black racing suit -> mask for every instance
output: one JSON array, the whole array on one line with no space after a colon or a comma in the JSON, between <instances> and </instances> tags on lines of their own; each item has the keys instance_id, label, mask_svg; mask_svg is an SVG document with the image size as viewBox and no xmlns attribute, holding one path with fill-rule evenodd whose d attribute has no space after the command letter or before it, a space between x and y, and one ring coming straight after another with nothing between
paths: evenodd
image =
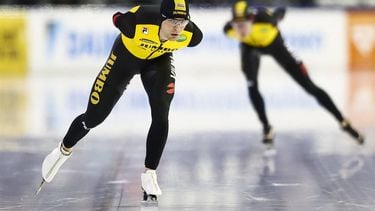
<instances>
[{"instance_id":1,"label":"black racing suit","mask_svg":"<svg viewBox=\"0 0 375 211\"><path fill-rule=\"evenodd\" d=\"M246 37L241 39L236 33L230 21L224 27L224 33L229 37L240 41L241 59L242 70L245 75L248 82L248 89L251 102L256 111L265 131L270 127L268 119L266 114L264 100L258 88L258 76L259 64L261 55L266 54L272 56L281 67L300 85L310 94L316 98L320 105L321 105L331 113L332 113L339 122L343 121L343 116L333 102L326 92L314 84L310 78L306 69L302 62L295 59L285 45L282 37L277 26L279 15L278 13L273 13L264 8L260 8L253 17L250 34Z\"/></svg>"},{"instance_id":2,"label":"black racing suit","mask_svg":"<svg viewBox=\"0 0 375 211\"><path fill-rule=\"evenodd\" d=\"M156 169L158 165L167 139L168 131L168 116L170 104L174 95L175 77L174 67L172 64L172 52L185 47L192 47L199 44L203 35L199 28L191 21L187 25L184 30L176 41L169 41L161 42L159 36L160 25L163 20L160 14L159 6L137 6L125 13L116 13L113 17L113 23L121 32L114 42L109 58L97 77L93 84L86 112L75 118L63 140L64 147L71 148L93 128L103 122L119 99L135 74L140 74L143 85L147 93L151 109L152 121L147 137L145 167L152 169Z\"/></svg>"}]
</instances>

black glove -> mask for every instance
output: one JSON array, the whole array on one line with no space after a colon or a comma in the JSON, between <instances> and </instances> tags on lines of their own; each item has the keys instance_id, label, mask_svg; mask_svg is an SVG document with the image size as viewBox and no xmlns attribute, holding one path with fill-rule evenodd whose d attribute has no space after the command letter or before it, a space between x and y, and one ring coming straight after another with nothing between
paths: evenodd
<instances>
[{"instance_id":1,"label":"black glove","mask_svg":"<svg viewBox=\"0 0 375 211\"><path fill-rule=\"evenodd\" d=\"M281 21L284 17L286 12L286 8L284 7L278 7L274 10L273 15L275 17L279 23L280 20Z\"/></svg>"},{"instance_id":2,"label":"black glove","mask_svg":"<svg viewBox=\"0 0 375 211\"><path fill-rule=\"evenodd\" d=\"M117 27L118 27L117 23L118 17L119 17L124 14L120 12L116 12L113 16L112 18L113 24Z\"/></svg>"}]
</instances>

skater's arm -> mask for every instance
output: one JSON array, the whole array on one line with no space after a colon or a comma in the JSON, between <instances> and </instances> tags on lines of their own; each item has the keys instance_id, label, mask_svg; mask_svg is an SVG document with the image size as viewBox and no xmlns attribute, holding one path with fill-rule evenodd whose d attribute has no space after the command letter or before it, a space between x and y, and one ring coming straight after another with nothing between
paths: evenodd
<instances>
[{"instance_id":1,"label":"skater's arm","mask_svg":"<svg viewBox=\"0 0 375 211\"><path fill-rule=\"evenodd\" d=\"M203 38L203 34L196 24L193 22L191 20L187 26L187 29L193 33L192 39L191 40L188 46L188 47L192 47L196 46L200 43Z\"/></svg>"},{"instance_id":2,"label":"skater's arm","mask_svg":"<svg viewBox=\"0 0 375 211\"><path fill-rule=\"evenodd\" d=\"M134 37L135 33L136 18L135 11L138 10L139 6L137 6L126 13L116 12L113 16L112 20L114 25L126 36L130 38Z\"/></svg>"},{"instance_id":3,"label":"skater's arm","mask_svg":"<svg viewBox=\"0 0 375 211\"><path fill-rule=\"evenodd\" d=\"M279 22L284 19L286 11L286 8L284 7L278 7L274 10L273 15L273 16L277 21L278 22Z\"/></svg>"},{"instance_id":4,"label":"skater's arm","mask_svg":"<svg viewBox=\"0 0 375 211\"><path fill-rule=\"evenodd\" d=\"M237 38L236 33L232 26L231 22L227 22L224 26L223 30L225 35L231 38L235 39Z\"/></svg>"}]
</instances>

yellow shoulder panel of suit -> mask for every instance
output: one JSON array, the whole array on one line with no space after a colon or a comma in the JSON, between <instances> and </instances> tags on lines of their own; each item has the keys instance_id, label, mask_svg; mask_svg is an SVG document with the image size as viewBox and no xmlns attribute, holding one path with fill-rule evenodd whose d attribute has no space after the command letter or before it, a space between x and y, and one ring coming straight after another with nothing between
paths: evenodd
<instances>
[{"instance_id":1,"label":"yellow shoulder panel of suit","mask_svg":"<svg viewBox=\"0 0 375 211\"><path fill-rule=\"evenodd\" d=\"M257 23L252 25L251 31L250 35L243 40L243 42L258 47L265 47L270 45L275 39L278 33L278 29L276 27L269 23Z\"/></svg>"},{"instance_id":2,"label":"yellow shoulder panel of suit","mask_svg":"<svg viewBox=\"0 0 375 211\"><path fill-rule=\"evenodd\" d=\"M176 41L167 41L161 44L158 32L159 34L159 26L152 24L137 24L135 30L135 35L133 38L129 38L122 34L122 41L128 51L132 53L136 57L142 59L152 59L160 56L166 53L170 53L183 48L187 47L191 40L193 35L191 32L184 30Z\"/></svg>"},{"instance_id":3,"label":"yellow shoulder panel of suit","mask_svg":"<svg viewBox=\"0 0 375 211\"><path fill-rule=\"evenodd\" d=\"M129 12L134 13L140 8L140 5L139 5L137 6L136 6L130 9Z\"/></svg>"},{"instance_id":4,"label":"yellow shoulder panel of suit","mask_svg":"<svg viewBox=\"0 0 375 211\"><path fill-rule=\"evenodd\" d=\"M233 28L226 31L226 35L230 38L234 39L246 44L256 47L266 47L270 45L275 39L279 33L278 28L269 23L256 23L252 25L250 34L246 37L244 38L240 38L238 34Z\"/></svg>"}]
</instances>

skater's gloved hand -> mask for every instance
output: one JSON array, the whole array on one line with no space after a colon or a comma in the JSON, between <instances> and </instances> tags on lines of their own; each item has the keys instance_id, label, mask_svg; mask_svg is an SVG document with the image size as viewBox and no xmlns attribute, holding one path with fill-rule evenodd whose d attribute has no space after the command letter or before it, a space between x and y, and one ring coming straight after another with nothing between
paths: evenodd
<instances>
[{"instance_id":1,"label":"skater's gloved hand","mask_svg":"<svg viewBox=\"0 0 375 211\"><path fill-rule=\"evenodd\" d=\"M286 9L285 7L278 7L274 10L273 15L277 20L277 22L279 22L285 17Z\"/></svg>"},{"instance_id":2,"label":"skater's gloved hand","mask_svg":"<svg viewBox=\"0 0 375 211\"><path fill-rule=\"evenodd\" d=\"M112 18L113 24L117 27L118 27L117 22L118 18L122 15L124 14L120 12L116 12L113 16Z\"/></svg>"}]
</instances>

